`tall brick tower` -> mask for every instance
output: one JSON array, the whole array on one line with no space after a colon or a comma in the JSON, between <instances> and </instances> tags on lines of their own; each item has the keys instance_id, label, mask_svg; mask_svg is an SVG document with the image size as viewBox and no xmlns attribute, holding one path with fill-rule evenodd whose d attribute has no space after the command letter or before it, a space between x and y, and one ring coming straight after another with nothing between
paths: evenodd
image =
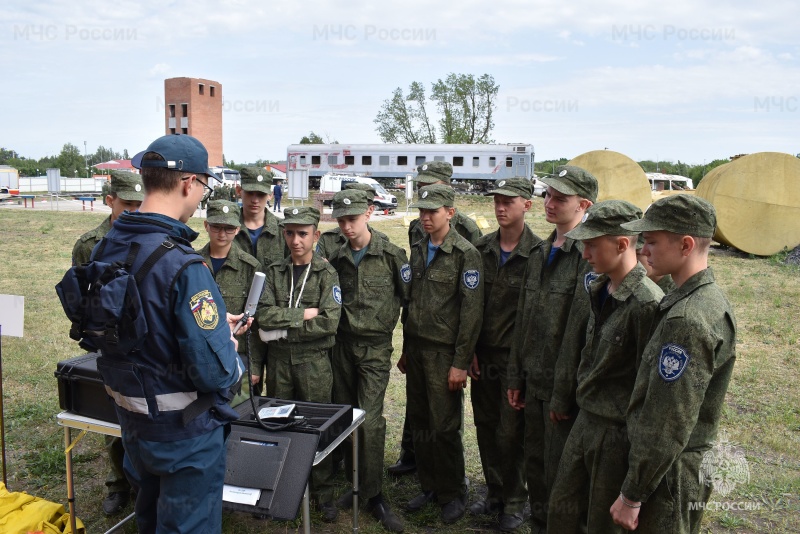
<instances>
[{"instance_id":1,"label":"tall brick tower","mask_svg":"<svg viewBox=\"0 0 800 534\"><path fill-rule=\"evenodd\" d=\"M222 88L219 82L205 79L181 77L165 79L165 134L181 133L190 135L200 140L209 152L209 166L223 166L222 121Z\"/></svg>"}]
</instances>

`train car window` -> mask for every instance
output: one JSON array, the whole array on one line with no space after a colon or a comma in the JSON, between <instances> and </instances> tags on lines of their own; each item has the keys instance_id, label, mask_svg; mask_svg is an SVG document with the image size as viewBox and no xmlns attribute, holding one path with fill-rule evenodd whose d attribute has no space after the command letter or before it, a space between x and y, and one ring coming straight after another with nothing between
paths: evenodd
<instances>
[{"instance_id":1,"label":"train car window","mask_svg":"<svg viewBox=\"0 0 800 534\"><path fill-rule=\"evenodd\" d=\"M415 159L415 165L419 166L420 165L424 164L426 160L426 157L424 156L416 156Z\"/></svg>"},{"instance_id":2,"label":"train car window","mask_svg":"<svg viewBox=\"0 0 800 534\"><path fill-rule=\"evenodd\" d=\"M368 156L366 155L361 157L361 164L367 166L372 165L372 156Z\"/></svg>"},{"instance_id":3,"label":"train car window","mask_svg":"<svg viewBox=\"0 0 800 534\"><path fill-rule=\"evenodd\" d=\"M520 165L525 164L525 158L523 157L519 157L519 163Z\"/></svg>"},{"instance_id":4,"label":"train car window","mask_svg":"<svg viewBox=\"0 0 800 534\"><path fill-rule=\"evenodd\" d=\"M338 163L338 155L328 155L328 164L330 164L334 165Z\"/></svg>"},{"instance_id":5,"label":"train car window","mask_svg":"<svg viewBox=\"0 0 800 534\"><path fill-rule=\"evenodd\" d=\"M306 157L305 155L301 155L299 158L299 163L303 165L307 164Z\"/></svg>"},{"instance_id":6,"label":"train car window","mask_svg":"<svg viewBox=\"0 0 800 534\"><path fill-rule=\"evenodd\" d=\"M480 163L480 158L478 157L473 157L472 159L472 163L473 167L479 167Z\"/></svg>"},{"instance_id":7,"label":"train car window","mask_svg":"<svg viewBox=\"0 0 800 534\"><path fill-rule=\"evenodd\" d=\"M354 156L350 155L351 156L345 156L345 164L348 165L354 165Z\"/></svg>"},{"instance_id":8,"label":"train car window","mask_svg":"<svg viewBox=\"0 0 800 534\"><path fill-rule=\"evenodd\" d=\"M384 166L388 166L389 164L389 159L390 159L388 155L382 155L380 156L379 157L379 165Z\"/></svg>"},{"instance_id":9,"label":"train car window","mask_svg":"<svg viewBox=\"0 0 800 534\"><path fill-rule=\"evenodd\" d=\"M320 165L321 163L321 156L317 155L313 155L311 156L312 160L312 165Z\"/></svg>"},{"instance_id":10,"label":"train car window","mask_svg":"<svg viewBox=\"0 0 800 534\"><path fill-rule=\"evenodd\" d=\"M496 165L496 157L492 157L494 156L490 157L489 158L489 166L493 166L492 167Z\"/></svg>"},{"instance_id":11,"label":"train car window","mask_svg":"<svg viewBox=\"0 0 800 534\"><path fill-rule=\"evenodd\" d=\"M464 160L465 159L461 156L454 156L453 159L453 166L455 167L459 167L463 166Z\"/></svg>"},{"instance_id":12,"label":"train car window","mask_svg":"<svg viewBox=\"0 0 800 534\"><path fill-rule=\"evenodd\" d=\"M401 165L403 166L408 165L408 161L407 163L408 157L406 156L398 156L397 159L397 165Z\"/></svg>"},{"instance_id":13,"label":"train car window","mask_svg":"<svg viewBox=\"0 0 800 534\"><path fill-rule=\"evenodd\" d=\"M513 167L513 158L510 156L506 158L506 167Z\"/></svg>"}]
</instances>

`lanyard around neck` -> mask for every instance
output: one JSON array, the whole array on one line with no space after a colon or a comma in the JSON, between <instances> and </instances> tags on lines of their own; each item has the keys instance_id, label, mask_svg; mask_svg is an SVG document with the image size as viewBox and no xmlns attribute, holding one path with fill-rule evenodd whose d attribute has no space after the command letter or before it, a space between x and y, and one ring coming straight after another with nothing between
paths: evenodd
<instances>
[{"instance_id":1,"label":"lanyard around neck","mask_svg":"<svg viewBox=\"0 0 800 534\"><path fill-rule=\"evenodd\" d=\"M299 304L302 296L311 267L311 263L309 263L307 268L306 268L301 287L294 307L299 309ZM293 266L290 270L291 276L291 280L289 300L289 307L292 308L292 302L294 290L294 271Z\"/></svg>"}]
</instances>

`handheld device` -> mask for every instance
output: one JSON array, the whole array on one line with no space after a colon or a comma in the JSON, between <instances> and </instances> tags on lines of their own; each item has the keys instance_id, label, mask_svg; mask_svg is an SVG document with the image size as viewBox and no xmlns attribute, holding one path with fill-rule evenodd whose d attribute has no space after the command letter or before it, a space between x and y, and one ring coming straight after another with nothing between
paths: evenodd
<instances>
[{"instance_id":1,"label":"handheld device","mask_svg":"<svg viewBox=\"0 0 800 534\"><path fill-rule=\"evenodd\" d=\"M254 314L265 283L265 274L261 272L256 272L252 282L245 307L243 317L238 321L234 330L233 333L235 336L238 332Z\"/></svg>"}]
</instances>

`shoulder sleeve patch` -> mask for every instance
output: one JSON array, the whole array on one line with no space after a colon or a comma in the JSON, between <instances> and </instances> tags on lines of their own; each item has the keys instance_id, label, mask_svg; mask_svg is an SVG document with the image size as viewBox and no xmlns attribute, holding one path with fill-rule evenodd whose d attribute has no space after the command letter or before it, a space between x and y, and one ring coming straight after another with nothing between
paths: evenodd
<instances>
[{"instance_id":1,"label":"shoulder sleeve patch","mask_svg":"<svg viewBox=\"0 0 800 534\"><path fill-rule=\"evenodd\" d=\"M401 266L400 272L403 282L408 283L411 281L412 274L411 269L409 263L406 263Z\"/></svg>"},{"instance_id":2,"label":"shoulder sleeve patch","mask_svg":"<svg viewBox=\"0 0 800 534\"><path fill-rule=\"evenodd\" d=\"M661 378L667 382L674 382L683 374L690 360L690 356L686 349L676 344L669 343L662 346L658 364L658 371Z\"/></svg>"},{"instance_id":3,"label":"shoulder sleeve patch","mask_svg":"<svg viewBox=\"0 0 800 534\"><path fill-rule=\"evenodd\" d=\"M598 278L599 278L600 274L597 273L592 271L593 272L586 273L584 279L584 286L588 294L589 292L590 294L590 286L592 282Z\"/></svg>"},{"instance_id":4,"label":"shoulder sleeve patch","mask_svg":"<svg viewBox=\"0 0 800 534\"><path fill-rule=\"evenodd\" d=\"M333 295L334 301L339 305L343 304L342 303L342 295L341 290L339 285L334 285L333 288Z\"/></svg>"},{"instance_id":5,"label":"shoulder sleeve patch","mask_svg":"<svg viewBox=\"0 0 800 534\"><path fill-rule=\"evenodd\" d=\"M190 300L190 308L195 319L199 327L206 330L213 330L217 325L219 318L217 306L211 294L208 290L204 290L195 294Z\"/></svg>"},{"instance_id":6,"label":"shoulder sleeve patch","mask_svg":"<svg viewBox=\"0 0 800 534\"><path fill-rule=\"evenodd\" d=\"M462 278L464 285L467 289L474 290L479 286L480 280L480 271L472 269L474 270L467 270L462 273Z\"/></svg>"}]
</instances>

